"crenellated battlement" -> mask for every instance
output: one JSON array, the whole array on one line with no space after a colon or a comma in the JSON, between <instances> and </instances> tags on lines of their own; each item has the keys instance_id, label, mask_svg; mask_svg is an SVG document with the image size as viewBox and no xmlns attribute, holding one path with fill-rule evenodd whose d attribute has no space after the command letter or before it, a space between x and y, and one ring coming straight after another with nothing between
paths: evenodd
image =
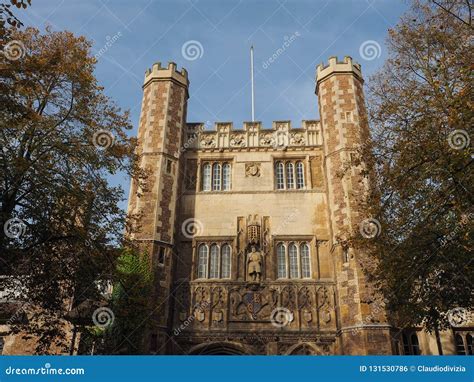
<instances>
[{"instance_id":1,"label":"crenellated battlement","mask_svg":"<svg viewBox=\"0 0 474 382\"><path fill-rule=\"evenodd\" d=\"M146 70L145 75L144 84L144 88L150 81L157 80L173 80L187 87L189 86L188 74L186 69L182 68L181 71L178 71L176 63L172 62L169 62L167 67L162 67L161 62L156 62L158 63L153 64L152 68Z\"/></svg>"},{"instance_id":2,"label":"crenellated battlement","mask_svg":"<svg viewBox=\"0 0 474 382\"><path fill-rule=\"evenodd\" d=\"M350 56L345 56L343 61L338 61L338 59L335 55L329 58L327 66L322 63L317 66L316 73L316 95L317 93L319 83L327 78L334 73L352 73L360 79L360 81L363 81L361 66L359 63L354 62Z\"/></svg>"},{"instance_id":3,"label":"crenellated battlement","mask_svg":"<svg viewBox=\"0 0 474 382\"><path fill-rule=\"evenodd\" d=\"M285 149L291 147L296 148L298 147L303 148L309 146L318 146L322 144L320 121L316 120L303 120L301 127L296 128L292 128L290 121L274 121L271 128L263 128L261 122L244 122L242 129L235 129L232 122L216 122L212 130L206 128L208 124L202 123L189 123L186 125L185 136L186 149L205 150L238 149L253 148L276 149Z\"/></svg>"}]
</instances>

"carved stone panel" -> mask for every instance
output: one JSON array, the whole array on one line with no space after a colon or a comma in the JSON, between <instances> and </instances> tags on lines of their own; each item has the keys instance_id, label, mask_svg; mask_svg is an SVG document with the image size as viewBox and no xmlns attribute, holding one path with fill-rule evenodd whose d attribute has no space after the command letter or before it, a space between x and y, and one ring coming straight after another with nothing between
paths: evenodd
<instances>
[{"instance_id":1,"label":"carved stone panel","mask_svg":"<svg viewBox=\"0 0 474 382\"><path fill-rule=\"evenodd\" d=\"M225 283L207 283L193 282L190 314L194 315L193 329L202 330L207 328L211 330L224 330L231 331L235 328L252 331L257 327L262 329L279 331L289 329L297 329L310 331L309 334L319 330L332 331L336 329L336 322L333 285L313 282L269 283L265 282L257 283L237 283L233 282ZM286 314L288 318L284 324L279 325L274 316L278 314ZM185 301L186 297L182 296L178 299ZM178 297L185 293L180 291ZM251 323L256 325L247 325Z\"/></svg>"},{"instance_id":2,"label":"carved stone panel","mask_svg":"<svg viewBox=\"0 0 474 382\"><path fill-rule=\"evenodd\" d=\"M260 177L260 163L252 162L250 163L246 163L245 166L245 176L248 177Z\"/></svg>"}]
</instances>

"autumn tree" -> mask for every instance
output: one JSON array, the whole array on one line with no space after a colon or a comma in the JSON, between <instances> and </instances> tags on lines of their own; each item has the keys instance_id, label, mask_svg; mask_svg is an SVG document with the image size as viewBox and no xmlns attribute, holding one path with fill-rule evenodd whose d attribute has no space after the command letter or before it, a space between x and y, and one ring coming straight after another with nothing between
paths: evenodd
<instances>
[{"instance_id":1,"label":"autumn tree","mask_svg":"<svg viewBox=\"0 0 474 382\"><path fill-rule=\"evenodd\" d=\"M380 72L370 79L368 100L372 139L362 150L362 157L371 173L371 189L367 207L369 222L355 241L372 256L374 267L370 272L371 279L387 297L389 309L396 313L396 323L400 328L425 324L428 329L437 331L450 325L449 316L453 309L473 309L472 283L474 279L472 226L474 221L473 194L472 148L470 144L474 123L472 103L473 35L470 2L456 0L444 1L416 1L394 29L390 30L387 44L389 57Z\"/></svg>"},{"instance_id":2,"label":"autumn tree","mask_svg":"<svg viewBox=\"0 0 474 382\"><path fill-rule=\"evenodd\" d=\"M22 301L25 309L29 309L29 323L27 327L13 326L40 337L37 353L57 352L54 348L67 349L63 323L68 311L84 301L99 299L99 282L112 277L125 223L125 213L118 205L124 198L122 187L109 185L108 179L118 173L138 177L134 162L134 142L125 132L131 128L128 112L124 112L107 97L94 75L95 60L90 51L91 43L83 37L77 37L69 32L54 32L47 30L43 35L37 29L29 28L24 31L15 30L11 31L16 47L0 57L0 225L0 269L4 288L12 292L12 298Z\"/></svg>"}]
</instances>

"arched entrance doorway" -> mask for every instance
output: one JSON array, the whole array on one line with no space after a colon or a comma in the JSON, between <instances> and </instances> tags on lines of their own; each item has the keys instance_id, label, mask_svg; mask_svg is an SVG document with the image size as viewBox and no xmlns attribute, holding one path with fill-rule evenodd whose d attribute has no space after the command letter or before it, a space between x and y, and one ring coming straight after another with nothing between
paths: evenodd
<instances>
[{"instance_id":1,"label":"arched entrance doorway","mask_svg":"<svg viewBox=\"0 0 474 382\"><path fill-rule=\"evenodd\" d=\"M286 354L289 355L321 355L321 352L316 348L312 345L308 343L301 343L293 346L289 348Z\"/></svg>"},{"instance_id":2,"label":"arched entrance doorway","mask_svg":"<svg viewBox=\"0 0 474 382\"><path fill-rule=\"evenodd\" d=\"M188 354L191 355L251 355L251 353L241 345L236 343L228 342L214 342L212 343L207 343L198 345L192 348Z\"/></svg>"}]
</instances>

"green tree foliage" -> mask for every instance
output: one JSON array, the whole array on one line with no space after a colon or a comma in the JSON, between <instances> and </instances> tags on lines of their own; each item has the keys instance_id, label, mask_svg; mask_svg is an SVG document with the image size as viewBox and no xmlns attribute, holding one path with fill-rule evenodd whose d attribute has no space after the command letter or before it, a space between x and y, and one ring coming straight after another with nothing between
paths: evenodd
<instances>
[{"instance_id":1,"label":"green tree foliage","mask_svg":"<svg viewBox=\"0 0 474 382\"><path fill-rule=\"evenodd\" d=\"M112 297L111 305L114 316L114 321L110 328L105 332L105 352L108 354L139 354L143 353L146 343L145 335L147 328L148 320L151 314L150 298L153 291L153 277L147 256L141 256L132 250L128 249L123 251L122 255L118 259L115 277L116 281Z\"/></svg>"}]
</instances>

